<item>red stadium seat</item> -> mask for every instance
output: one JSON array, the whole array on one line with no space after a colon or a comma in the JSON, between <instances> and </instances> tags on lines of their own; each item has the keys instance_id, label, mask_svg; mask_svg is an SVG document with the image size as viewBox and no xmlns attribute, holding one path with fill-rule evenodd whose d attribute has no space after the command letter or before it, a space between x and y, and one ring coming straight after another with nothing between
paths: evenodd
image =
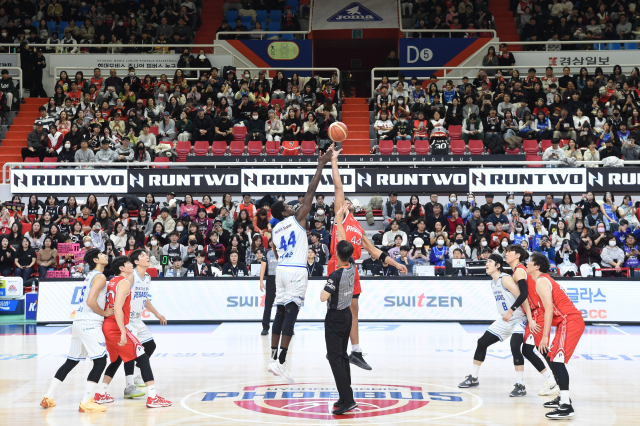
<instances>
[{"instance_id":1,"label":"red stadium seat","mask_svg":"<svg viewBox=\"0 0 640 426\"><path fill-rule=\"evenodd\" d=\"M398 140L396 146L397 151L399 155L410 155L412 150L411 140Z\"/></svg>"},{"instance_id":2,"label":"red stadium seat","mask_svg":"<svg viewBox=\"0 0 640 426\"><path fill-rule=\"evenodd\" d=\"M560 139L559 142L559 148L564 148L562 147L568 146L570 139Z\"/></svg>"},{"instance_id":3,"label":"red stadium seat","mask_svg":"<svg viewBox=\"0 0 640 426\"><path fill-rule=\"evenodd\" d=\"M141 99L142 102L144 107L148 106L147 105L148 100L146 99Z\"/></svg>"},{"instance_id":4,"label":"red stadium seat","mask_svg":"<svg viewBox=\"0 0 640 426\"><path fill-rule=\"evenodd\" d=\"M511 155L517 155L521 153L520 147L515 149L506 149L506 154Z\"/></svg>"},{"instance_id":5,"label":"red stadium seat","mask_svg":"<svg viewBox=\"0 0 640 426\"><path fill-rule=\"evenodd\" d=\"M209 150L209 146L208 141L196 141L194 145L194 152L195 156L205 156L208 154Z\"/></svg>"},{"instance_id":6,"label":"red stadium seat","mask_svg":"<svg viewBox=\"0 0 640 426\"><path fill-rule=\"evenodd\" d=\"M388 139L381 139L378 146L380 155L392 155L394 151L394 148L393 141Z\"/></svg>"},{"instance_id":7,"label":"red stadium seat","mask_svg":"<svg viewBox=\"0 0 640 426\"><path fill-rule=\"evenodd\" d=\"M43 160L43 162L48 163L57 163L58 161L57 157L45 157ZM58 167L56 166L43 166L43 169L55 169Z\"/></svg>"},{"instance_id":8,"label":"red stadium seat","mask_svg":"<svg viewBox=\"0 0 640 426\"><path fill-rule=\"evenodd\" d=\"M271 99L271 101L270 103L272 106L276 104L279 104L282 110L284 110L284 100L282 99Z\"/></svg>"},{"instance_id":9,"label":"red stadium seat","mask_svg":"<svg viewBox=\"0 0 640 426\"><path fill-rule=\"evenodd\" d=\"M460 125L450 125L448 129L451 139L461 139L462 133L462 126Z\"/></svg>"},{"instance_id":10,"label":"red stadium seat","mask_svg":"<svg viewBox=\"0 0 640 426\"><path fill-rule=\"evenodd\" d=\"M24 161L26 163L40 163L40 159L37 157L26 157ZM39 166L24 166L25 169L34 169L39 168Z\"/></svg>"},{"instance_id":11,"label":"red stadium seat","mask_svg":"<svg viewBox=\"0 0 640 426\"><path fill-rule=\"evenodd\" d=\"M427 140L415 140L414 143L415 153L418 155L428 155L429 153L430 148L429 141Z\"/></svg>"},{"instance_id":12,"label":"red stadium seat","mask_svg":"<svg viewBox=\"0 0 640 426\"><path fill-rule=\"evenodd\" d=\"M186 162L186 157L190 154L191 150L191 143L188 141L178 141L177 143L176 150L178 157L177 161L180 162Z\"/></svg>"},{"instance_id":13,"label":"red stadium seat","mask_svg":"<svg viewBox=\"0 0 640 426\"><path fill-rule=\"evenodd\" d=\"M267 141L266 144L266 153L268 156L272 156L277 155L280 153L280 143L277 141Z\"/></svg>"},{"instance_id":14,"label":"red stadium seat","mask_svg":"<svg viewBox=\"0 0 640 426\"><path fill-rule=\"evenodd\" d=\"M245 126L234 126L232 130L234 136L234 140L238 141L239 140L245 141L244 140L247 134L247 130Z\"/></svg>"},{"instance_id":15,"label":"red stadium seat","mask_svg":"<svg viewBox=\"0 0 640 426\"><path fill-rule=\"evenodd\" d=\"M460 140L452 139L450 145L452 155L464 155L466 151L466 146L463 140Z\"/></svg>"},{"instance_id":16,"label":"red stadium seat","mask_svg":"<svg viewBox=\"0 0 640 426\"><path fill-rule=\"evenodd\" d=\"M158 276L158 272L156 268L148 268L146 272L150 275L150 277L154 278Z\"/></svg>"},{"instance_id":17,"label":"red stadium seat","mask_svg":"<svg viewBox=\"0 0 640 426\"><path fill-rule=\"evenodd\" d=\"M230 152L231 156L242 156L244 153L245 148L244 141L239 140L235 140L231 142L230 147Z\"/></svg>"},{"instance_id":18,"label":"red stadium seat","mask_svg":"<svg viewBox=\"0 0 640 426\"><path fill-rule=\"evenodd\" d=\"M213 155L216 156L224 156L227 151L227 145L226 141L214 141L212 145L212 149L211 150Z\"/></svg>"},{"instance_id":19,"label":"red stadium seat","mask_svg":"<svg viewBox=\"0 0 640 426\"><path fill-rule=\"evenodd\" d=\"M166 162L166 163L170 162L170 159L167 157L156 157L154 161L154 163L159 163ZM167 169L170 167L168 166L154 166L154 168L159 169Z\"/></svg>"},{"instance_id":20,"label":"red stadium seat","mask_svg":"<svg viewBox=\"0 0 640 426\"><path fill-rule=\"evenodd\" d=\"M523 143L523 147L525 154L530 155L536 155L538 154L539 146L537 140L533 140L529 139L530 140L524 140Z\"/></svg>"},{"instance_id":21,"label":"red stadium seat","mask_svg":"<svg viewBox=\"0 0 640 426\"><path fill-rule=\"evenodd\" d=\"M22 223L22 231L23 235L25 235L30 231L32 227L32 223Z\"/></svg>"},{"instance_id":22,"label":"red stadium seat","mask_svg":"<svg viewBox=\"0 0 640 426\"><path fill-rule=\"evenodd\" d=\"M248 144L247 150L249 155L257 156L261 155L263 146L261 141L249 141Z\"/></svg>"},{"instance_id":23,"label":"red stadium seat","mask_svg":"<svg viewBox=\"0 0 640 426\"><path fill-rule=\"evenodd\" d=\"M543 154L544 152L547 148L551 147L551 140L541 140L541 142L540 149Z\"/></svg>"},{"instance_id":24,"label":"red stadium seat","mask_svg":"<svg viewBox=\"0 0 640 426\"><path fill-rule=\"evenodd\" d=\"M316 144L315 141L302 141L301 150L301 155L315 155L316 148Z\"/></svg>"},{"instance_id":25,"label":"red stadium seat","mask_svg":"<svg viewBox=\"0 0 640 426\"><path fill-rule=\"evenodd\" d=\"M484 146L483 141L479 140L469 140L469 151L471 155L482 155L484 151Z\"/></svg>"},{"instance_id":26,"label":"red stadium seat","mask_svg":"<svg viewBox=\"0 0 640 426\"><path fill-rule=\"evenodd\" d=\"M151 133L157 136L159 133L159 127L157 126L151 126L150 129L150 133Z\"/></svg>"},{"instance_id":27,"label":"red stadium seat","mask_svg":"<svg viewBox=\"0 0 640 426\"><path fill-rule=\"evenodd\" d=\"M527 161L542 161L542 157L537 155L527 155L526 158ZM544 166L542 165L527 165L527 167L532 168L541 168Z\"/></svg>"},{"instance_id":28,"label":"red stadium seat","mask_svg":"<svg viewBox=\"0 0 640 426\"><path fill-rule=\"evenodd\" d=\"M282 155L287 156L292 156L299 155L300 151L299 141L284 141L283 140L282 145L283 150Z\"/></svg>"}]
</instances>

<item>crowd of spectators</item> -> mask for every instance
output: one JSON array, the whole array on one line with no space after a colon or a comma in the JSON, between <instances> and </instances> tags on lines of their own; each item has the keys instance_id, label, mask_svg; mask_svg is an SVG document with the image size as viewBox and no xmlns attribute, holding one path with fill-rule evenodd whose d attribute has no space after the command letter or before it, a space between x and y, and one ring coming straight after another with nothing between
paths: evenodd
<instances>
[{"instance_id":1,"label":"crowd of spectators","mask_svg":"<svg viewBox=\"0 0 640 426\"><path fill-rule=\"evenodd\" d=\"M288 77L280 70L270 79L261 71L254 78L248 70L238 76L234 67L222 72L216 67L212 67L203 50L195 57L186 48L172 77L163 74L158 78L148 75L140 76L132 66L125 78L119 77L115 69L111 69L107 78L98 67L88 79L81 70L71 77L62 70L54 88L54 93L40 109L40 116L34 123L34 130L28 135L26 148L22 150L23 159L36 156L41 162L45 157L57 157L58 162L130 162L149 163L157 157L168 157L172 162L178 159L177 142L204 142L225 141L227 146L241 134L240 140L278 143L288 141L297 150L301 141L311 141L323 147L329 143L328 128L338 117L340 84L336 73L329 80L318 77L300 77L295 71ZM179 67L203 69L200 71L184 71Z\"/></svg>"},{"instance_id":2,"label":"crowd of spectators","mask_svg":"<svg viewBox=\"0 0 640 426\"><path fill-rule=\"evenodd\" d=\"M223 32L252 32L256 34L221 34L217 36L220 40L241 39L287 39L302 38L302 35L280 34L258 34L263 31L301 31L299 16L309 16L310 0L295 1L277 0L225 0L223 7L224 18L221 25L217 30L216 34Z\"/></svg>"},{"instance_id":3,"label":"crowd of spectators","mask_svg":"<svg viewBox=\"0 0 640 426\"><path fill-rule=\"evenodd\" d=\"M81 204L74 196L64 200L51 195L42 201L35 194L24 200L16 196L0 211L0 274L21 276L27 283L36 271L41 278L50 270L68 271L74 277L86 272L83 263L72 255L57 255L57 244L76 243L84 250L97 247L111 258L143 247L149 252L152 266L160 276L248 276L257 273L250 265L258 265L269 257L271 231L277 222L270 214L270 205L286 198L267 195L258 200L245 193L238 203L227 193L216 203L207 195L196 201L189 193L179 200L169 191L165 201L156 201L151 193L140 199L132 195L110 196L102 206L95 195L89 195ZM609 192L598 200L591 191L574 202L570 194L547 194L537 203L530 191L521 195L506 194L504 202L499 202L492 193L484 194L484 205L471 193L463 200L453 193L442 204L437 194L431 194L428 202L421 205L419 195L410 196L408 204L400 201L396 193L392 191L383 206L381 226L371 238L372 242L408 268L410 274L416 273L415 265L434 265L436 275L444 275L455 258L480 263L493 253L504 256L511 243L520 245L529 252L539 252L547 256L556 273L562 276L624 276L640 265L640 252L636 243L640 235L640 204L627 195L618 200ZM308 270L310 276L322 276L330 257L333 205L328 205L323 194L318 194L308 217ZM369 257L360 264L363 275L395 276L399 273L396 269ZM302 201L301 197L287 202L296 210ZM465 274L459 268L455 274ZM14 208L23 203L24 209Z\"/></svg>"},{"instance_id":4,"label":"crowd of spectators","mask_svg":"<svg viewBox=\"0 0 640 426\"><path fill-rule=\"evenodd\" d=\"M561 75L556 75L552 66L541 69L530 68L526 74L509 68L515 64L515 58L503 44L498 55L491 46L482 63L489 66L505 66L504 70L479 69L475 76L464 77L458 86L451 80L442 81L432 74L429 81L421 81L414 76L409 80L401 73L392 81L385 76L375 89L375 114L373 125L379 144L383 139L397 144L399 140L428 140L431 155L463 154L467 148L473 153L473 143L479 144L480 151L492 154L519 154L524 147L524 153L535 156L540 152L542 160L564 161L568 165L576 165L583 161L600 161L611 157L608 164L615 165L620 159L639 160L640 148L636 143L640 138L639 92L640 72L637 67L624 73L619 65L613 66L607 73L599 66L592 73L585 67L578 69L562 68Z\"/></svg>"},{"instance_id":5,"label":"crowd of spectators","mask_svg":"<svg viewBox=\"0 0 640 426\"><path fill-rule=\"evenodd\" d=\"M483 0L470 1L472 0L439 2L424 0L401 0L402 17L411 18L411 28L422 30L458 30L452 33L423 31L413 33L413 38L461 38L492 37L494 33L486 31L478 31L464 32L459 30L495 30L496 26L492 15L489 11L487 2Z\"/></svg>"}]
</instances>

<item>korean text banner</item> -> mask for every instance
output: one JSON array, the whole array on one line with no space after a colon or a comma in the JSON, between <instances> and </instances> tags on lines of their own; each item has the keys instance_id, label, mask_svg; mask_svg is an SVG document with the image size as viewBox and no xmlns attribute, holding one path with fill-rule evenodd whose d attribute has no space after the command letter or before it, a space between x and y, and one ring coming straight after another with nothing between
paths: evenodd
<instances>
[{"instance_id":1,"label":"korean text banner","mask_svg":"<svg viewBox=\"0 0 640 426\"><path fill-rule=\"evenodd\" d=\"M490 279L410 279L362 279L363 295L368 303L361 303L359 319L380 321L397 320L426 321L492 321L499 318L490 285ZM258 279L226 279L210 280L188 279L178 280L161 278L152 280L151 291L153 305L170 321L230 321L245 320L258 321L262 319L265 296L259 289ZM635 304L640 297L640 287L637 280L592 280L573 279L560 281L586 320L601 322L631 322L638 321ZM43 280L40 285L37 317L39 322L67 322L72 321L82 296L83 281L60 280L52 281ZM319 295L325 283L325 279L314 279L309 281L305 303L300 312L299 319L321 321L326 313L326 304L319 301ZM142 317L147 320L156 320L146 309Z\"/></svg>"}]
</instances>

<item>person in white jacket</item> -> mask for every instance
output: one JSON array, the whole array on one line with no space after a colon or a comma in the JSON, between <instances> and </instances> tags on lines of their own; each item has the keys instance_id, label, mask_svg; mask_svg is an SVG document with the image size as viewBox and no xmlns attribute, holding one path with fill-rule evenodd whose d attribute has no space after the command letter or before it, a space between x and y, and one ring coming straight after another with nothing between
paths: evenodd
<instances>
[{"instance_id":1,"label":"person in white jacket","mask_svg":"<svg viewBox=\"0 0 640 426\"><path fill-rule=\"evenodd\" d=\"M542 159L544 161L557 161L561 160L565 158L565 151L559 148L559 139L553 139L551 147L547 148L543 154ZM545 167L558 167L555 165L548 165Z\"/></svg>"},{"instance_id":2,"label":"person in white jacket","mask_svg":"<svg viewBox=\"0 0 640 426\"><path fill-rule=\"evenodd\" d=\"M397 235L401 236L403 240L401 245L407 245L407 241L408 241L406 233L403 231L399 230L399 223L395 220L391 222L391 230L387 232L383 235L383 239L382 244L385 246L393 246L394 244L395 238Z\"/></svg>"},{"instance_id":3,"label":"person in white jacket","mask_svg":"<svg viewBox=\"0 0 640 426\"><path fill-rule=\"evenodd\" d=\"M383 109L380 113L380 119L376 120L374 124L374 128L376 131L379 139L390 139L389 133L393 130L394 126L392 121L388 117L388 113Z\"/></svg>"},{"instance_id":4,"label":"person in white jacket","mask_svg":"<svg viewBox=\"0 0 640 426\"><path fill-rule=\"evenodd\" d=\"M127 239L127 234L126 229L121 222L116 222L114 231L109 238L114 242L115 247L122 249L125 247Z\"/></svg>"},{"instance_id":5,"label":"person in white jacket","mask_svg":"<svg viewBox=\"0 0 640 426\"><path fill-rule=\"evenodd\" d=\"M277 118L274 110L269 110L269 120L265 124L265 132L267 141L280 141L284 131L284 127L280 119Z\"/></svg>"}]
</instances>

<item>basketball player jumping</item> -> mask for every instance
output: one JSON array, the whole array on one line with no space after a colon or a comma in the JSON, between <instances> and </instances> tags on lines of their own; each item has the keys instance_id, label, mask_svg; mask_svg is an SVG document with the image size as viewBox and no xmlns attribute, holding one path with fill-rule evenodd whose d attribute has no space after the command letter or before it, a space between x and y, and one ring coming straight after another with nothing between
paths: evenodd
<instances>
[{"instance_id":1,"label":"basketball player jumping","mask_svg":"<svg viewBox=\"0 0 640 426\"><path fill-rule=\"evenodd\" d=\"M306 217L310 212L316 190L319 184L324 166L330 161L334 150L331 148L319 158L319 163L315 174L310 183L301 205L296 211L289 205L281 201L276 202L271 208L272 217L280 221L272 230L272 238L277 252L278 264L276 271L276 295L275 299L276 313L272 328L272 335L271 354L268 371L277 376L281 377L291 384L294 380L285 367L286 355L293 335L294 327L300 307L305 297L308 283L307 256L308 247L306 229ZM278 356L278 346L280 346L280 353Z\"/></svg>"},{"instance_id":2,"label":"basketball player jumping","mask_svg":"<svg viewBox=\"0 0 640 426\"><path fill-rule=\"evenodd\" d=\"M107 356L105 337L102 330L104 319L114 314L114 310L111 306L104 309L107 290L104 268L108 263L108 257L97 249L90 249L85 253L84 262L89 266L90 270L85 279L78 308L76 312L72 327L72 337L69 353L66 361L57 371L49 389L39 405L45 408L55 407L54 394L55 390L65 379L68 374L79 362L89 356L93 361L93 367L88 376L85 392L79 407L80 412L103 412L107 408L99 405L93 399L96 387L106 366Z\"/></svg>"},{"instance_id":3,"label":"basketball player jumping","mask_svg":"<svg viewBox=\"0 0 640 426\"><path fill-rule=\"evenodd\" d=\"M350 200L345 198L337 161L338 156L342 150L333 151L332 161L332 174L335 191L334 212L340 211L343 204L347 203L349 212L345 217L343 223L346 235L346 240L354 246L353 260L359 260L363 248L375 259L380 259L383 263L394 266L399 272L407 273L406 265L400 264L372 244L366 236L362 227L354 215L354 208ZM353 297L351 302L352 320L352 326L350 336L352 351L349 357L350 363L366 370L373 369L365 362L359 343L358 321L359 299L361 291L360 278L356 267ZM331 258L328 264L328 276L337 269L337 258L336 249L338 240L337 235L337 227L334 223L332 231L330 254Z\"/></svg>"},{"instance_id":4,"label":"basketball player jumping","mask_svg":"<svg viewBox=\"0 0 640 426\"><path fill-rule=\"evenodd\" d=\"M106 306L114 309L114 315L109 317L104 321L103 330L106 341L106 345L112 365L118 361L131 362L135 361L141 370L141 374L147 388L147 400L146 404L148 408L166 407L172 405L171 401L166 400L156 394L153 374L150 365L149 358L139 340L135 337L133 328L130 324L130 319L132 296L135 289L131 282L134 271L133 264L127 256L119 256L112 261L112 269L120 273L108 282ZM112 376L105 375L105 382L108 386L107 380L111 380Z\"/></svg>"},{"instance_id":5,"label":"basketball player jumping","mask_svg":"<svg viewBox=\"0 0 640 426\"><path fill-rule=\"evenodd\" d=\"M529 295L534 303L544 310L544 326L540 343L538 347L539 352L545 355L557 379L560 389L558 397L544 404L544 408L555 408L555 410L547 413L546 417L552 419L569 419L575 416L569 393L569 375L566 367L585 329L585 324L581 313L569 298L564 289L553 279L548 274L550 267L549 260L545 255L536 252L532 254L531 258L527 264L527 272L536 281L535 292ZM549 345L550 330L552 325L557 328L553 342Z\"/></svg>"},{"instance_id":6,"label":"basketball player jumping","mask_svg":"<svg viewBox=\"0 0 640 426\"><path fill-rule=\"evenodd\" d=\"M513 307L521 294L519 287L510 276L503 272L504 261L499 254L491 254L486 263L486 272L492 278L491 286L500 318L494 321L479 340L474 356L472 373L466 377L464 381L458 385L461 389L479 385L478 376L480 367L486 358L487 348L497 342L501 342L510 337L510 343L516 374L516 383L510 395L512 397L520 397L526 395L526 390L523 383L524 367L524 359L520 350L523 340L523 335L526 324L526 316L522 306L513 309L513 313L507 321L503 317L508 310L508 306ZM523 306L528 309L527 301L525 300Z\"/></svg>"},{"instance_id":7,"label":"basketball player jumping","mask_svg":"<svg viewBox=\"0 0 640 426\"><path fill-rule=\"evenodd\" d=\"M146 272L150 265L149 257L145 250L139 249L130 253L130 260L135 266L131 276L132 282L132 293L129 323L132 332L141 343L149 359L157 348L150 330L141 319L143 310L148 308L160 321L161 326L167 324L166 318L157 311L149 299L151 278ZM146 386L144 380L139 376L134 377L135 362L132 360L123 364L126 378L126 385L123 397L129 399L144 396L145 392L141 391L138 386L142 387ZM108 366L105 372L104 380L94 398L96 402L101 404L113 402L113 398L107 393L108 385L122 363L122 359L117 359Z\"/></svg>"}]
</instances>

